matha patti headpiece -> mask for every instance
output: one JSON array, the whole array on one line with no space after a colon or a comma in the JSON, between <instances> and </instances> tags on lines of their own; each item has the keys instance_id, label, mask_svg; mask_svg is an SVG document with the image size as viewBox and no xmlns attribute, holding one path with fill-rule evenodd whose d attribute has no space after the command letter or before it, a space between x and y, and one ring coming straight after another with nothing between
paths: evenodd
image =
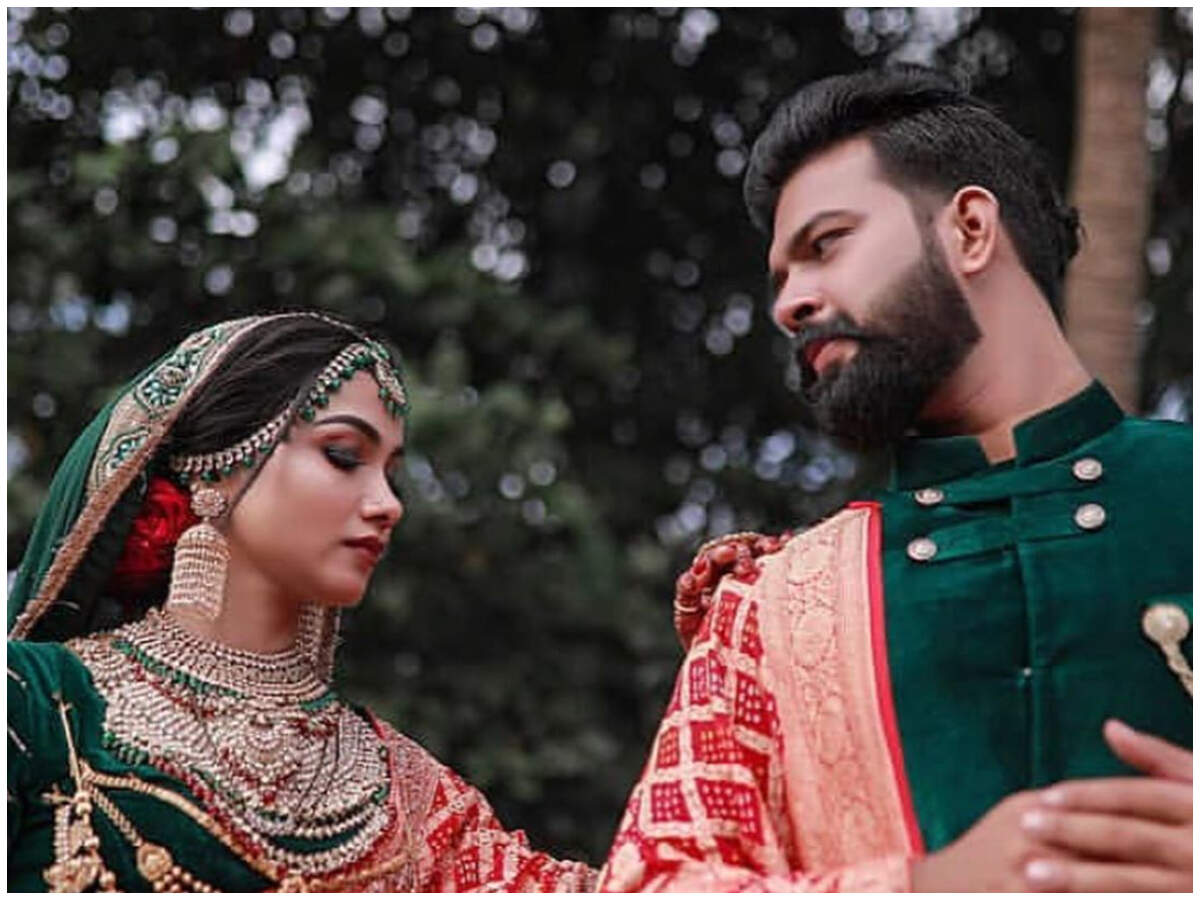
<instances>
[{"instance_id":1,"label":"matha patti headpiece","mask_svg":"<svg viewBox=\"0 0 1200 900\"><path fill-rule=\"evenodd\" d=\"M300 407L298 416L305 421L312 421L318 408L327 407L331 395L359 371L369 371L379 386L378 394L389 414L395 419L407 411L407 394L385 347L374 341L367 340L350 344L337 354L318 375ZM290 412L289 406L245 439L224 450L189 456L171 456L169 466L184 485L196 477L211 483L230 476L240 467L253 468L257 460L269 454L286 428Z\"/></svg>"}]
</instances>

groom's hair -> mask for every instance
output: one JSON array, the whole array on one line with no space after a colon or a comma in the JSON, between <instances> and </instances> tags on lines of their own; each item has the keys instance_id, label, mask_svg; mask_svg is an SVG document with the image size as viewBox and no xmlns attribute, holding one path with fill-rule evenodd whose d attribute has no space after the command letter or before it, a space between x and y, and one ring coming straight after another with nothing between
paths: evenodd
<instances>
[{"instance_id":1,"label":"groom's hair","mask_svg":"<svg viewBox=\"0 0 1200 900\"><path fill-rule=\"evenodd\" d=\"M1079 248L1079 219L1075 210L1065 205L1043 160L1033 145L1002 120L991 107L971 95L950 76L919 66L905 65L830 77L808 84L780 104L753 147L744 186L744 198L752 221L769 235L781 191L792 174L812 156L844 140L861 136L870 142L885 178L915 201L919 192L947 202L960 187L975 184L990 190L999 200L1001 218L1023 264L1057 313L1066 265Z\"/></svg>"}]
</instances>

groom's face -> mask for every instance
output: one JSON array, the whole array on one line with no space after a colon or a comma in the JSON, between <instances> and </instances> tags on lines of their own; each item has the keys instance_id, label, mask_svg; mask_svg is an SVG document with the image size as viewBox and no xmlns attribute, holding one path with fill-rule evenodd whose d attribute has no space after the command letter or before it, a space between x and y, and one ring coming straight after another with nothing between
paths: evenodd
<instances>
[{"instance_id":1,"label":"groom's face","mask_svg":"<svg viewBox=\"0 0 1200 900\"><path fill-rule=\"evenodd\" d=\"M908 197L882 177L869 141L859 138L840 143L805 162L785 184L776 208L773 239L768 260L774 295L772 318L794 341L804 395L821 429L864 448L889 443L915 423L934 390L955 370L980 335L931 224L918 223Z\"/></svg>"}]
</instances>

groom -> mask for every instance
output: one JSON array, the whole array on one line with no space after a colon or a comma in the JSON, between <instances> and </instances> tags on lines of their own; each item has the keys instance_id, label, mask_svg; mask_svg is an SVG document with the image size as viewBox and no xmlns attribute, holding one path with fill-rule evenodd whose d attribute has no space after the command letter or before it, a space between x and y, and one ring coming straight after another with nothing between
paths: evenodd
<instances>
[{"instance_id":1,"label":"groom","mask_svg":"<svg viewBox=\"0 0 1200 900\"><path fill-rule=\"evenodd\" d=\"M805 397L823 430L859 447L891 445L895 458L887 487L788 540L735 536L702 553L680 581L675 613L688 651L640 783L634 788L600 884L606 890L1190 890L1192 858L1191 723L1191 431L1185 426L1128 418L1079 362L1056 322L1063 275L1077 248L1077 224L1032 147L983 104L930 70L902 68L826 79L805 87L782 104L755 145L744 191L752 219L770 235L771 318L793 340Z\"/></svg>"}]
</instances>

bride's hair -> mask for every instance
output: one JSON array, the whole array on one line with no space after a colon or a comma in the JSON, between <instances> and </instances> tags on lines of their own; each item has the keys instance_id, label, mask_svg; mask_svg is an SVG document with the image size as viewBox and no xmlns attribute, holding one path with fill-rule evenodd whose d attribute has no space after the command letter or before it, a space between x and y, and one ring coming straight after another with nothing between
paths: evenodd
<instances>
[{"instance_id":1,"label":"bride's hair","mask_svg":"<svg viewBox=\"0 0 1200 900\"><path fill-rule=\"evenodd\" d=\"M238 339L185 405L159 455L191 456L223 450L244 439L288 407L293 420L300 400L308 393L320 371L348 344L369 339L360 329L322 315L296 314L261 324Z\"/></svg>"}]
</instances>

